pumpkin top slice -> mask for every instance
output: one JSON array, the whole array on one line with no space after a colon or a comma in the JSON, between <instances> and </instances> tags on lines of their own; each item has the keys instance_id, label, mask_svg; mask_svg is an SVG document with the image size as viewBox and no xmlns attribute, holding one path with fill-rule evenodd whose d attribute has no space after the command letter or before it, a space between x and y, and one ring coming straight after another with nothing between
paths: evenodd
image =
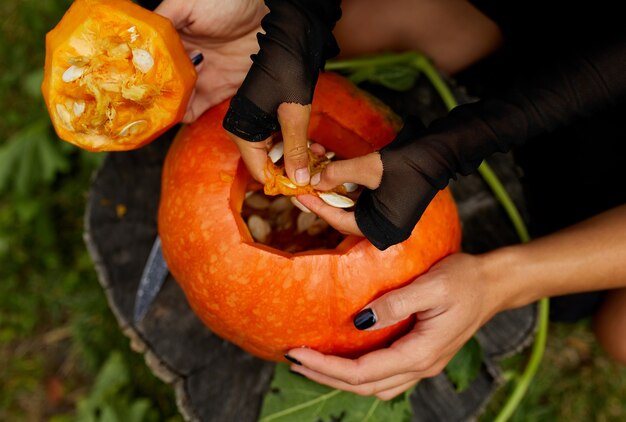
<instances>
[{"instance_id":1,"label":"pumpkin top slice","mask_svg":"<svg viewBox=\"0 0 626 422\"><path fill-rule=\"evenodd\" d=\"M54 126L60 138L90 151L115 151L135 149L146 144L182 119L196 79L196 73L175 29L169 20L126 0L76 0L59 23L46 37L46 60L42 92Z\"/></svg>"}]
</instances>

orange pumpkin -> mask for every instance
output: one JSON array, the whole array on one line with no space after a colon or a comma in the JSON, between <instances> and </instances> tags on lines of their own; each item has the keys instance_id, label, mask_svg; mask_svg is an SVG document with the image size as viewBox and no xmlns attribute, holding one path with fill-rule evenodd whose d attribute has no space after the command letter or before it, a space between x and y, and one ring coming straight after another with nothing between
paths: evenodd
<instances>
[{"instance_id":1,"label":"orange pumpkin","mask_svg":"<svg viewBox=\"0 0 626 422\"><path fill-rule=\"evenodd\" d=\"M169 20L128 0L75 0L58 25L46 35L46 56L42 91L54 128L61 139L90 151L110 151L131 150L145 145L182 119L196 80L196 73L175 29Z\"/></svg>"},{"instance_id":2,"label":"orange pumpkin","mask_svg":"<svg viewBox=\"0 0 626 422\"><path fill-rule=\"evenodd\" d=\"M353 324L353 317L365 305L385 292L407 284L441 258L460 248L460 224L453 198L447 190L439 193L429 206L409 239L382 252L360 237L348 236L333 250L316 250L291 254L254 242L240 214L247 187L251 179L235 147L221 126L228 104L224 103L206 112L196 123L182 129L171 146L164 165L158 223L164 255L172 274L182 288L193 310L212 331L258 357L284 362L283 353L293 347L306 346L327 353L353 357L388 344L408 330L414 321L410 318L389 328L373 331L358 331ZM309 137L344 157L352 157L378 149L394 138L399 122L390 110L337 74L321 74L314 96Z\"/></svg>"}]
</instances>

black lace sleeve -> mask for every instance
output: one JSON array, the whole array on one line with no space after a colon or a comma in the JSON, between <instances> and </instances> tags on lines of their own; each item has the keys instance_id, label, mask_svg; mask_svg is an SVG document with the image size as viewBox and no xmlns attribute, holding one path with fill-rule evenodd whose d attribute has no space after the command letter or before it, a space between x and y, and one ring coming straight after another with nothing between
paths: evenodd
<instances>
[{"instance_id":1,"label":"black lace sleeve","mask_svg":"<svg viewBox=\"0 0 626 422\"><path fill-rule=\"evenodd\" d=\"M276 113L279 104L286 102L310 105L319 73L328 58L335 56L339 51L332 30L341 13L340 0L265 0L270 11L264 18L261 25L266 34L258 34L260 51L252 56L253 64L242 85L231 101L230 107L223 123L226 130L248 141L262 141L279 129Z\"/></svg>"},{"instance_id":2,"label":"black lace sleeve","mask_svg":"<svg viewBox=\"0 0 626 422\"><path fill-rule=\"evenodd\" d=\"M622 34L594 47L562 49L554 52L553 60L532 73L527 73L505 93L455 108L447 117L435 121L425 130L414 124L409 124L397 139L380 152L384 169L381 184L376 190L365 190L357 202L355 213L358 226L369 240L381 250L407 239L425 209L437 192L447 186L450 179L475 171L483 159L496 152L507 152L510 148L538 135L550 132L623 103L626 97L626 38Z\"/></svg>"}]
</instances>

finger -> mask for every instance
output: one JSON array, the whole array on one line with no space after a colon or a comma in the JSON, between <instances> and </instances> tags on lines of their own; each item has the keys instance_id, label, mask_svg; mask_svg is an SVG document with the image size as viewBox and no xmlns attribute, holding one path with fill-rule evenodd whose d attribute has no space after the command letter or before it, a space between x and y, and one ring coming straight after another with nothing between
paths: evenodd
<instances>
[{"instance_id":1,"label":"finger","mask_svg":"<svg viewBox=\"0 0 626 422\"><path fill-rule=\"evenodd\" d=\"M353 385L307 368L302 366L292 365L290 369L294 372L301 374L313 381L334 388L364 396L373 396L383 392L392 390L394 391L403 386L408 385L409 387L417 382L418 378L416 374L412 373L403 373L378 381L357 385Z\"/></svg>"},{"instance_id":2,"label":"finger","mask_svg":"<svg viewBox=\"0 0 626 422\"><path fill-rule=\"evenodd\" d=\"M412 368L414 350L410 350L408 354L398 348L391 347L377 350L364 355L355 360L329 355L325 355L312 349L304 348L291 349L287 355L300 362L303 367L337 380L352 385L358 385L380 381L402 373L415 372Z\"/></svg>"},{"instance_id":3,"label":"finger","mask_svg":"<svg viewBox=\"0 0 626 422\"><path fill-rule=\"evenodd\" d=\"M180 29L188 25L190 21L191 9L192 2L182 2L174 0L163 0L160 4L154 11L170 20L176 29Z\"/></svg>"},{"instance_id":4,"label":"finger","mask_svg":"<svg viewBox=\"0 0 626 422\"><path fill-rule=\"evenodd\" d=\"M229 133L230 137L237 146L240 152L241 157L250 173L254 179L262 183L265 183L265 168L267 161L267 147L271 139L259 142L249 142Z\"/></svg>"},{"instance_id":5,"label":"finger","mask_svg":"<svg viewBox=\"0 0 626 422\"><path fill-rule=\"evenodd\" d=\"M297 198L305 207L323 219L330 225L343 234L362 236L363 235L356 222L353 212L347 212L342 209L331 206L327 204L318 197L313 195L298 195Z\"/></svg>"},{"instance_id":6,"label":"finger","mask_svg":"<svg viewBox=\"0 0 626 422\"><path fill-rule=\"evenodd\" d=\"M307 134L311 109L311 105L304 105L293 103L283 103L278 106L277 115L281 128L284 145L284 152L285 170L287 175L292 181L301 186L308 185L310 181L310 176L308 166L308 143Z\"/></svg>"},{"instance_id":7,"label":"finger","mask_svg":"<svg viewBox=\"0 0 626 422\"><path fill-rule=\"evenodd\" d=\"M347 182L355 183L374 189L378 187L382 178L383 168L379 153L373 153L351 159L332 162L326 166L320 175L312 178L311 184L317 189L322 190L328 190Z\"/></svg>"},{"instance_id":8,"label":"finger","mask_svg":"<svg viewBox=\"0 0 626 422\"><path fill-rule=\"evenodd\" d=\"M387 327L397 323L416 313L426 313L430 319L444 311L443 303L440 299L442 294L445 295L443 283L428 283L427 289L424 287L431 276L427 273L406 286L389 292L369 304L354 317L354 324L358 330L375 330Z\"/></svg>"},{"instance_id":9,"label":"finger","mask_svg":"<svg viewBox=\"0 0 626 422\"><path fill-rule=\"evenodd\" d=\"M390 400L405 392L414 386L420 379L415 379L406 383L389 389L385 391L382 391L376 394L376 397L381 400Z\"/></svg>"}]
</instances>

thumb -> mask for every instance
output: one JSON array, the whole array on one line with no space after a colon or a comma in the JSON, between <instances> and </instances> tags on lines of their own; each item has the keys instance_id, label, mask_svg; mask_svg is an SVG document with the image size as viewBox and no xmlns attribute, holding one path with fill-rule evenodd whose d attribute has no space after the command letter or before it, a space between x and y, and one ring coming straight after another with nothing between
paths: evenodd
<instances>
[{"instance_id":1,"label":"thumb","mask_svg":"<svg viewBox=\"0 0 626 422\"><path fill-rule=\"evenodd\" d=\"M310 183L317 189L322 191L331 189L346 182L350 182L365 186L371 189L375 189L379 186L382 176L383 168L379 153L376 152L350 159L337 161L332 162L326 166L322 172L313 176Z\"/></svg>"},{"instance_id":2,"label":"thumb","mask_svg":"<svg viewBox=\"0 0 626 422\"><path fill-rule=\"evenodd\" d=\"M281 128L284 145L284 152L285 170L288 177L298 185L302 186L310 184L310 175L308 167L309 158L308 151L308 140L307 135L311 109L311 105L303 105L295 103L281 103L278 108L277 115Z\"/></svg>"},{"instance_id":3,"label":"thumb","mask_svg":"<svg viewBox=\"0 0 626 422\"><path fill-rule=\"evenodd\" d=\"M175 0L165 0L160 3L160 5L153 11L169 19L177 30L183 28L188 25L191 12L191 2L182 2Z\"/></svg>"},{"instance_id":4,"label":"thumb","mask_svg":"<svg viewBox=\"0 0 626 422\"><path fill-rule=\"evenodd\" d=\"M354 317L353 321L356 328L360 330L376 330L387 327L404 320L414 314L420 312L428 311L431 305L427 303L428 293L422 294L422 283L415 281L404 287L391 291L370 303Z\"/></svg>"}]
</instances>

